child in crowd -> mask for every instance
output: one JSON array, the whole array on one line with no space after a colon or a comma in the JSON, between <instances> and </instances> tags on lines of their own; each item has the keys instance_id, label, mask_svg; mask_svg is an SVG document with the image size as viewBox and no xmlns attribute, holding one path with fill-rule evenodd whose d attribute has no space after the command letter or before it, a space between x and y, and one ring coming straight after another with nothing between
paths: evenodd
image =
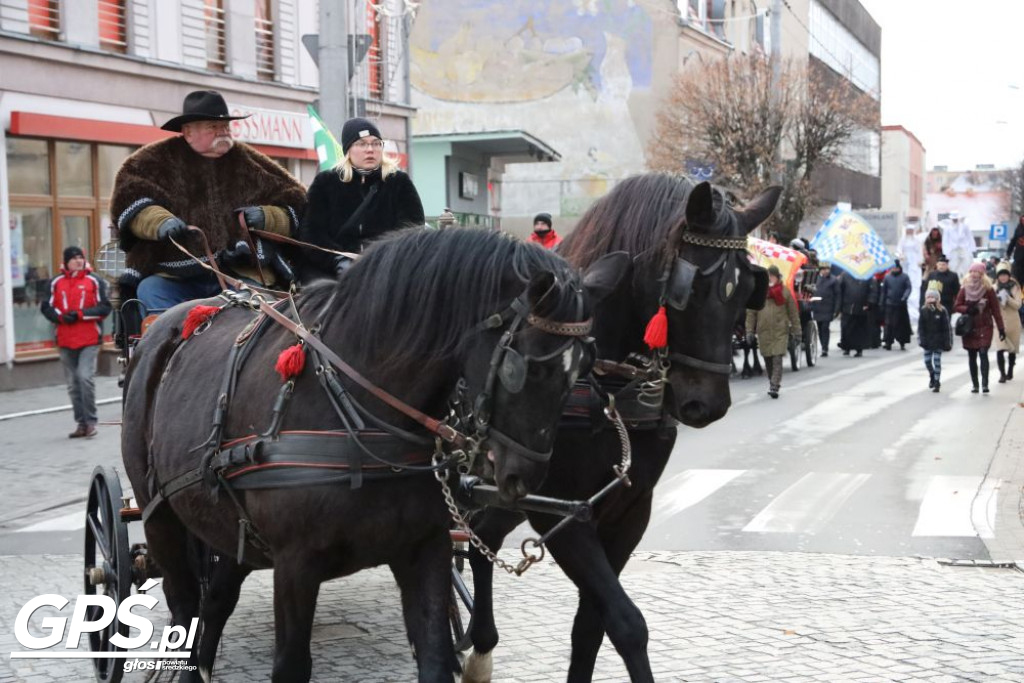
<instances>
[{"instance_id":1,"label":"child in crowd","mask_svg":"<svg viewBox=\"0 0 1024 683\"><path fill-rule=\"evenodd\" d=\"M943 351L950 351L952 347L952 332L948 311L942 306L939 292L934 289L930 289L925 292L925 303L921 310L918 326L919 343L924 353L924 363L929 372L930 378L929 387L937 394L940 390L941 358Z\"/></svg>"}]
</instances>

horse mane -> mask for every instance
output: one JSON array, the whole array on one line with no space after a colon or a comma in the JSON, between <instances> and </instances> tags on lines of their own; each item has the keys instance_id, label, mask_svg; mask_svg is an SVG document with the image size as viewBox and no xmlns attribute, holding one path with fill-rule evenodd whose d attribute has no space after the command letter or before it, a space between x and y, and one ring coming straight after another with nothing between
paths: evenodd
<instances>
[{"instance_id":1,"label":"horse mane","mask_svg":"<svg viewBox=\"0 0 1024 683\"><path fill-rule=\"evenodd\" d=\"M442 231L420 228L396 231L376 243L336 282L307 288L307 304L313 311L323 306L332 295L336 298L328 323L335 335L343 326L346 340L360 357L372 360L376 371L390 373L418 372L429 365L450 360L471 337L471 330L489 316L503 311L512 299L524 291L531 276L548 270L555 275L558 297L545 297L543 315L560 320L576 320L579 314L575 309L580 278L560 256L500 232L475 229L448 229Z\"/></svg>"},{"instance_id":2,"label":"horse mane","mask_svg":"<svg viewBox=\"0 0 1024 683\"><path fill-rule=\"evenodd\" d=\"M686 204L695 183L680 175L661 173L647 173L629 177L619 183L608 193L588 208L573 231L562 243L558 252L577 268L585 268L605 254L616 251L624 251L633 257L644 255L660 267L674 252L680 232L687 229L686 216ZM714 225L701 227L702 231L724 235L729 229L729 212L721 210L726 203L722 192L716 189L714 193L716 220Z\"/></svg>"}]
</instances>

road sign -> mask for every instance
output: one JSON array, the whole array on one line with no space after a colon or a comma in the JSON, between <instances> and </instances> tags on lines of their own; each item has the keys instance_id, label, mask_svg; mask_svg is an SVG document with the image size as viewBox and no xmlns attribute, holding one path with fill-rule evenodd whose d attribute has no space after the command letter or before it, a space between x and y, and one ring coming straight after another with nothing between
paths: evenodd
<instances>
[{"instance_id":1,"label":"road sign","mask_svg":"<svg viewBox=\"0 0 1024 683\"><path fill-rule=\"evenodd\" d=\"M1001 223L999 224L991 224L990 226L989 241L1006 241L1009 236L1009 227L1007 223Z\"/></svg>"}]
</instances>

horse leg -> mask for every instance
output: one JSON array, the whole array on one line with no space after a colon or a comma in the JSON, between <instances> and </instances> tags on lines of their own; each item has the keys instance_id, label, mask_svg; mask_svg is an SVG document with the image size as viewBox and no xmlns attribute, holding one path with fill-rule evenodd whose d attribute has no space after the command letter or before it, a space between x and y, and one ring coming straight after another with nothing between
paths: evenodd
<instances>
[{"instance_id":1,"label":"horse leg","mask_svg":"<svg viewBox=\"0 0 1024 683\"><path fill-rule=\"evenodd\" d=\"M572 652L567 680L571 683L591 680L596 659L605 632L623 660L632 682L654 682L647 653L648 631L643 615L622 588L618 576L630 551L617 552L614 560L608 556L603 542L594 526L578 524L569 526L550 540L548 546L555 560L580 591L580 600L572 632ZM643 520L636 540L622 545L634 548L647 525L645 514L649 514L650 501L649 497L630 512L630 517Z\"/></svg>"},{"instance_id":2,"label":"horse leg","mask_svg":"<svg viewBox=\"0 0 1024 683\"><path fill-rule=\"evenodd\" d=\"M418 681L425 683L451 682L455 673L460 670L448 621L452 587L451 581L452 545L447 529L441 529L388 564L400 589L403 613L408 637L415 653L418 669Z\"/></svg>"},{"instance_id":3,"label":"horse leg","mask_svg":"<svg viewBox=\"0 0 1024 683\"><path fill-rule=\"evenodd\" d=\"M498 643L499 637L494 619L493 604L493 564L478 550L471 545L469 558L472 570L474 591L470 636L474 647L466 659L461 683L488 683L491 679L493 667L492 652ZM487 508L473 521L473 529L487 547L496 552L509 533L526 519L522 513L494 508Z\"/></svg>"},{"instance_id":4,"label":"horse leg","mask_svg":"<svg viewBox=\"0 0 1024 683\"><path fill-rule=\"evenodd\" d=\"M273 683L298 682L304 683L310 680L312 666L311 662L310 643L315 609L321 581L319 576L312 575L308 568L315 563L311 558L300 555L275 557L274 582L275 652L272 679Z\"/></svg>"},{"instance_id":5,"label":"horse leg","mask_svg":"<svg viewBox=\"0 0 1024 683\"><path fill-rule=\"evenodd\" d=\"M199 610L201 589L199 579L189 561L194 552L194 545L189 533L165 503L163 508L144 523L144 529L147 542L147 551L160 569L164 594L171 617L172 624L189 628L193 618L199 617ZM197 667L194 671L182 671L179 680L183 682L203 681L198 673L198 655L194 650L188 663Z\"/></svg>"},{"instance_id":6,"label":"horse leg","mask_svg":"<svg viewBox=\"0 0 1024 683\"><path fill-rule=\"evenodd\" d=\"M219 561L211 563L209 582L203 597L202 624L202 632L199 645L198 670L204 681L211 680L213 667L220 640L227 621L235 609L239 598L241 586L252 569L238 564L234 559L224 556L219 556Z\"/></svg>"}]
</instances>

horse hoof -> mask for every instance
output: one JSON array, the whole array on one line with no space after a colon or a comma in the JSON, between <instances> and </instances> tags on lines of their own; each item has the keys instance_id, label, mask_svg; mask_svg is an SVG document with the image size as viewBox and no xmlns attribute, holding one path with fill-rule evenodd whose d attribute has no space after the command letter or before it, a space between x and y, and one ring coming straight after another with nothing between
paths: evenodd
<instances>
[{"instance_id":1,"label":"horse hoof","mask_svg":"<svg viewBox=\"0 0 1024 683\"><path fill-rule=\"evenodd\" d=\"M462 683L490 683L492 676L492 652L480 653L474 650L469 653L463 670Z\"/></svg>"}]
</instances>

